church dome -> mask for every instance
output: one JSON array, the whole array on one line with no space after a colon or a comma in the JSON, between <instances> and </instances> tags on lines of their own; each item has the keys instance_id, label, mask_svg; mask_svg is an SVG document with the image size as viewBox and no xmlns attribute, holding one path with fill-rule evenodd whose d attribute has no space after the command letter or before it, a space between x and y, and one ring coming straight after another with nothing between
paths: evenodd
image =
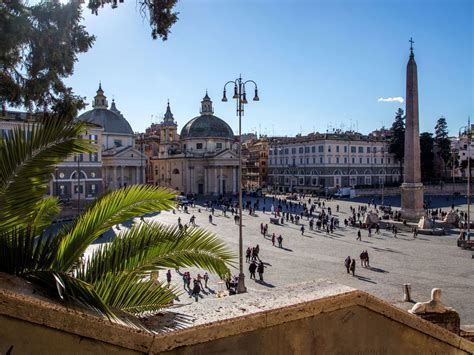
<instances>
[{"instance_id":1,"label":"church dome","mask_svg":"<svg viewBox=\"0 0 474 355\"><path fill-rule=\"evenodd\" d=\"M107 108L108 104L106 98L103 94L104 93L100 85L93 102L94 109L88 111L82 114L78 117L78 120L92 123L103 127L105 133L120 134L133 135L134 133L130 125L117 108L113 100L110 110Z\"/></svg>"},{"instance_id":2,"label":"church dome","mask_svg":"<svg viewBox=\"0 0 474 355\"><path fill-rule=\"evenodd\" d=\"M192 119L185 125L181 131L180 137L181 139L192 138L227 138L234 139L234 134L230 126L223 120L218 117L213 115L212 102L206 92L206 95L201 103L202 104L201 111L201 115Z\"/></svg>"}]
</instances>

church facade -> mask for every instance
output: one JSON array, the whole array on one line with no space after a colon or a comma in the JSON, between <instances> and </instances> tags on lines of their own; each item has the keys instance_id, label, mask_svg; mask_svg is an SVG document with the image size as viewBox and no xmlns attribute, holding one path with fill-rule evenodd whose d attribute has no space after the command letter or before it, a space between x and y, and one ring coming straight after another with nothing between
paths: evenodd
<instances>
[{"instance_id":1,"label":"church facade","mask_svg":"<svg viewBox=\"0 0 474 355\"><path fill-rule=\"evenodd\" d=\"M238 190L238 147L232 129L227 123L215 115L211 99L207 93L201 103L200 115L193 118L183 127L178 136L177 125L168 102L167 110L161 123L152 125L146 132L143 138L149 160L147 181L152 184L169 187L184 194L219 195L236 194Z\"/></svg>"}]
</instances>

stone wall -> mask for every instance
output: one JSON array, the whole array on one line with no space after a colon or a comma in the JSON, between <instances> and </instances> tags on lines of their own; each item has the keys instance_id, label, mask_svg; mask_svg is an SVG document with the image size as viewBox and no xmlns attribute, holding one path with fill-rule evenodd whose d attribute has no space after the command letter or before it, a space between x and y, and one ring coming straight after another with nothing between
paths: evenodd
<instances>
[{"instance_id":1,"label":"stone wall","mask_svg":"<svg viewBox=\"0 0 474 355\"><path fill-rule=\"evenodd\" d=\"M4 353L11 349L11 354L123 354L154 353L175 354L347 354L465 354L474 353L474 344L446 330L363 292L325 280L304 283L276 289L199 302L172 309L145 320L144 324L150 331L141 330L114 323L52 301L20 279L0 273L0 353Z\"/></svg>"},{"instance_id":2,"label":"stone wall","mask_svg":"<svg viewBox=\"0 0 474 355\"><path fill-rule=\"evenodd\" d=\"M458 193L462 196L466 195L467 187L466 183L458 183L454 184L434 185L424 185L424 195L443 195L450 196L454 193ZM369 196L377 196L381 194L381 189L379 188L376 189L368 188L366 189L355 189L356 197ZM385 187L384 192L385 196L400 195L400 187Z\"/></svg>"}]
</instances>

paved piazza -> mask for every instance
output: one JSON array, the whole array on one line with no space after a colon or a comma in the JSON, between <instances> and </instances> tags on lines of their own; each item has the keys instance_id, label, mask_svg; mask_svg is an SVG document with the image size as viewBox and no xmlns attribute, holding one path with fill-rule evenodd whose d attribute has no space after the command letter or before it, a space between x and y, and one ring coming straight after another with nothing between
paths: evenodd
<instances>
[{"instance_id":1,"label":"paved piazza","mask_svg":"<svg viewBox=\"0 0 474 355\"><path fill-rule=\"evenodd\" d=\"M357 208L360 202L335 200L326 203L326 207L331 207L334 215L339 217L341 227L329 235L325 232L309 231L308 221L304 218L305 236L301 235L300 226L289 223L281 227L269 223L272 198L266 197L266 213L257 210L256 216L249 216L245 210L243 220L244 250L249 246L260 245L260 257L266 264L264 276L265 283L260 283L250 280L247 262L244 266L248 291L257 295L259 290L282 286L310 280L325 278L366 291L405 309L411 308L413 303L403 302L402 284L409 282L412 286L412 298L416 301L425 301L429 299L431 288L440 287L443 291L442 302L454 308L461 314L461 324L474 324L474 261L471 257L471 252L456 247L457 233L443 236L434 236L420 235L415 240L409 232L400 232L395 240L391 232L381 231L380 235L374 234L369 238L367 230L362 230L362 241L356 241L357 229L352 227L343 228L343 219L349 217L349 206ZM208 220L209 212L197 204L195 208L189 208L189 213L166 211L152 218L168 224L176 224L179 216L183 224L188 223L191 216L195 214L197 225L215 233L237 254L238 250L238 227L229 211L226 218L217 209L211 225ZM271 239L263 237L260 233L261 222L268 223L270 233L283 236L283 249L272 246ZM357 259L356 277L346 273L344 260L348 255ZM364 249L368 250L371 268L361 268L359 256ZM182 280L179 274L172 270L173 283L182 287ZM217 287L217 277L211 274L210 287L215 291ZM180 302L188 303L192 300L186 295L181 295ZM205 292L203 299L213 297L212 292ZM192 277L196 277L198 270L189 270ZM160 279L165 279L165 272L160 272ZM340 212L336 213L336 205L340 205ZM239 274L236 268L232 273ZM264 202L262 197L260 207Z\"/></svg>"}]
</instances>

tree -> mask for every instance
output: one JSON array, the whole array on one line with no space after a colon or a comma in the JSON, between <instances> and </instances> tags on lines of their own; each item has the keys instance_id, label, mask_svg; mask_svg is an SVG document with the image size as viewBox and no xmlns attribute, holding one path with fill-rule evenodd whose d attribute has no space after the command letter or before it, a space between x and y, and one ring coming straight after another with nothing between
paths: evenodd
<instances>
[{"instance_id":1,"label":"tree","mask_svg":"<svg viewBox=\"0 0 474 355\"><path fill-rule=\"evenodd\" d=\"M400 167L400 181L403 181L403 161L404 155L405 133L405 121L404 112L400 107L397 112L393 123L391 129L391 136L390 140L389 149L390 153L394 154L395 158L399 161Z\"/></svg>"},{"instance_id":2,"label":"tree","mask_svg":"<svg viewBox=\"0 0 474 355\"><path fill-rule=\"evenodd\" d=\"M444 117L440 117L437 122L435 128L435 135L434 140L436 148L436 153L438 157L439 157L443 164L444 170L444 177L448 176L447 175L447 168L448 164L451 159L451 142L448 135L448 131L446 119Z\"/></svg>"},{"instance_id":3,"label":"tree","mask_svg":"<svg viewBox=\"0 0 474 355\"><path fill-rule=\"evenodd\" d=\"M65 303L84 307L115 322L124 322L142 327L136 316L154 312L171 302L175 297L177 290L168 288L150 278L152 272L160 269L193 266L206 269L223 277L229 274L229 267L232 263L233 255L215 236L201 229L193 228L181 231L175 227L167 227L154 222L150 223L141 222L124 231L112 242L95 249L87 260L81 259L87 247L103 233L115 225L147 213L173 208L175 192L162 188L144 185L131 186L105 194L96 200L71 223L63 227L54 235L48 229L61 207L56 197L43 198L51 174L56 164L72 154L93 151L89 142L77 137L86 132L87 126L84 122L66 121L57 117L46 117L43 122L14 130L11 135L0 139L0 271L16 275L31 282ZM130 316L123 319L123 311Z\"/></svg>"},{"instance_id":4,"label":"tree","mask_svg":"<svg viewBox=\"0 0 474 355\"><path fill-rule=\"evenodd\" d=\"M420 136L420 151L421 173L422 181L426 181L431 179L433 175L434 169L434 154L433 150L434 146L434 140L431 133L427 132L423 132Z\"/></svg>"},{"instance_id":5,"label":"tree","mask_svg":"<svg viewBox=\"0 0 474 355\"><path fill-rule=\"evenodd\" d=\"M79 54L86 52L92 47L95 38L89 34L81 23L82 17L82 1L72 0L65 4L55 1L44 0L37 4L31 5L22 0L0 1L0 103L4 112L7 106L18 107L22 106L30 110L43 111L60 109L62 113L59 117L70 119L77 115L77 110L84 107L83 98L74 95L72 88L66 86L63 80L73 74L74 66ZM153 38L167 39L171 27L177 20L177 12L172 12L177 0L138 0L141 15L149 18ZM107 3L117 7L117 0L89 0L88 7L95 13Z\"/></svg>"}]
</instances>

